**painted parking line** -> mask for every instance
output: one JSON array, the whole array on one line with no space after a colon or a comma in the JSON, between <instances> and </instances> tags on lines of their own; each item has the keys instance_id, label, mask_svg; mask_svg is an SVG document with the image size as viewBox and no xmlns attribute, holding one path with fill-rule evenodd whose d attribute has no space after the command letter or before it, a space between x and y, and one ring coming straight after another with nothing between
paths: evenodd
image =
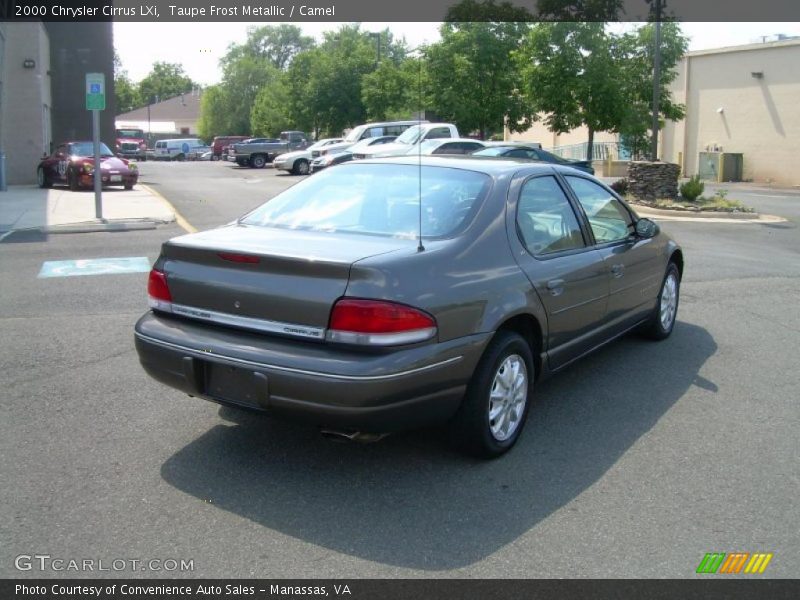
<instances>
[{"instance_id":1,"label":"painted parking line","mask_svg":"<svg viewBox=\"0 0 800 600\"><path fill-rule=\"evenodd\" d=\"M37 278L69 277L73 276L104 275L148 272L151 268L150 262L147 257L121 257L117 258L82 259L55 261L44 261Z\"/></svg>"}]
</instances>

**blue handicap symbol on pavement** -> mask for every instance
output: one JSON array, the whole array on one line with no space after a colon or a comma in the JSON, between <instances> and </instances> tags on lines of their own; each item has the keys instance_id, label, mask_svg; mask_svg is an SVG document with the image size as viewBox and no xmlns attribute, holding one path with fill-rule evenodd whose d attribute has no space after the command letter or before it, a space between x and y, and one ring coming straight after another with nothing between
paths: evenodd
<instances>
[{"instance_id":1,"label":"blue handicap symbol on pavement","mask_svg":"<svg viewBox=\"0 0 800 600\"><path fill-rule=\"evenodd\" d=\"M145 257L121 257L117 258L83 259L56 261L45 261L39 273L38 278L64 277L88 275L102 275L147 272L151 269L150 261Z\"/></svg>"}]
</instances>

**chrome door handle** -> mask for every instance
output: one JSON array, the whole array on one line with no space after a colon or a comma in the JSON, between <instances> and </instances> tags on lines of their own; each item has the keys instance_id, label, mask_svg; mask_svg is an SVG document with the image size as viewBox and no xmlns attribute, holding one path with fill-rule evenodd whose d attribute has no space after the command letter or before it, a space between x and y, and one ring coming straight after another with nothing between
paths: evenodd
<instances>
[{"instance_id":1,"label":"chrome door handle","mask_svg":"<svg viewBox=\"0 0 800 600\"><path fill-rule=\"evenodd\" d=\"M552 296L559 296L563 291L564 279L554 279L556 280L551 280L547 282L546 287L550 292Z\"/></svg>"},{"instance_id":2,"label":"chrome door handle","mask_svg":"<svg viewBox=\"0 0 800 600\"><path fill-rule=\"evenodd\" d=\"M624 274L624 264L616 264L611 267L611 271L614 277L618 278L623 276Z\"/></svg>"}]
</instances>

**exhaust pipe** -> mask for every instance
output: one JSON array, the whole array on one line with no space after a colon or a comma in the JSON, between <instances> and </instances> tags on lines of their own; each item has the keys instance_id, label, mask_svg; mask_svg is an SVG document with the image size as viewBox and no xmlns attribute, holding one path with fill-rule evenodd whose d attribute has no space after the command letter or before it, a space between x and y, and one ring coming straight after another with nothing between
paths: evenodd
<instances>
[{"instance_id":1,"label":"exhaust pipe","mask_svg":"<svg viewBox=\"0 0 800 600\"><path fill-rule=\"evenodd\" d=\"M387 433L376 433L352 431L347 431L328 429L322 428L319 433L325 438L334 441L344 442L371 443L378 442L390 434Z\"/></svg>"}]
</instances>

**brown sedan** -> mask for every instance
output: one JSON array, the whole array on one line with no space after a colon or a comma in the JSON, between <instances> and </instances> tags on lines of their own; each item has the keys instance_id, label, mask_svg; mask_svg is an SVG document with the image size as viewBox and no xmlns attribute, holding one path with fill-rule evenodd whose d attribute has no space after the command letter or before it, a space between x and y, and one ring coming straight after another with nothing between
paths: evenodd
<instances>
[{"instance_id":1,"label":"brown sedan","mask_svg":"<svg viewBox=\"0 0 800 600\"><path fill-rule=\"evenodd\" d=\"M567 167L478 158L401 157L346 163L305 179L229 226L176 238L164 244L148 280L150 310L135 326L136 346L144 369L157 380L193 396L308 421L352 438L446 422L455 442L467 452L486 457L498 456L513 446L522 431L535 383L609 341L635 328L655 339L667 338L674 326L684 259L680 248L650 220L640 218L614 192L593 177Z\"/></svg>"}]
</instances>

